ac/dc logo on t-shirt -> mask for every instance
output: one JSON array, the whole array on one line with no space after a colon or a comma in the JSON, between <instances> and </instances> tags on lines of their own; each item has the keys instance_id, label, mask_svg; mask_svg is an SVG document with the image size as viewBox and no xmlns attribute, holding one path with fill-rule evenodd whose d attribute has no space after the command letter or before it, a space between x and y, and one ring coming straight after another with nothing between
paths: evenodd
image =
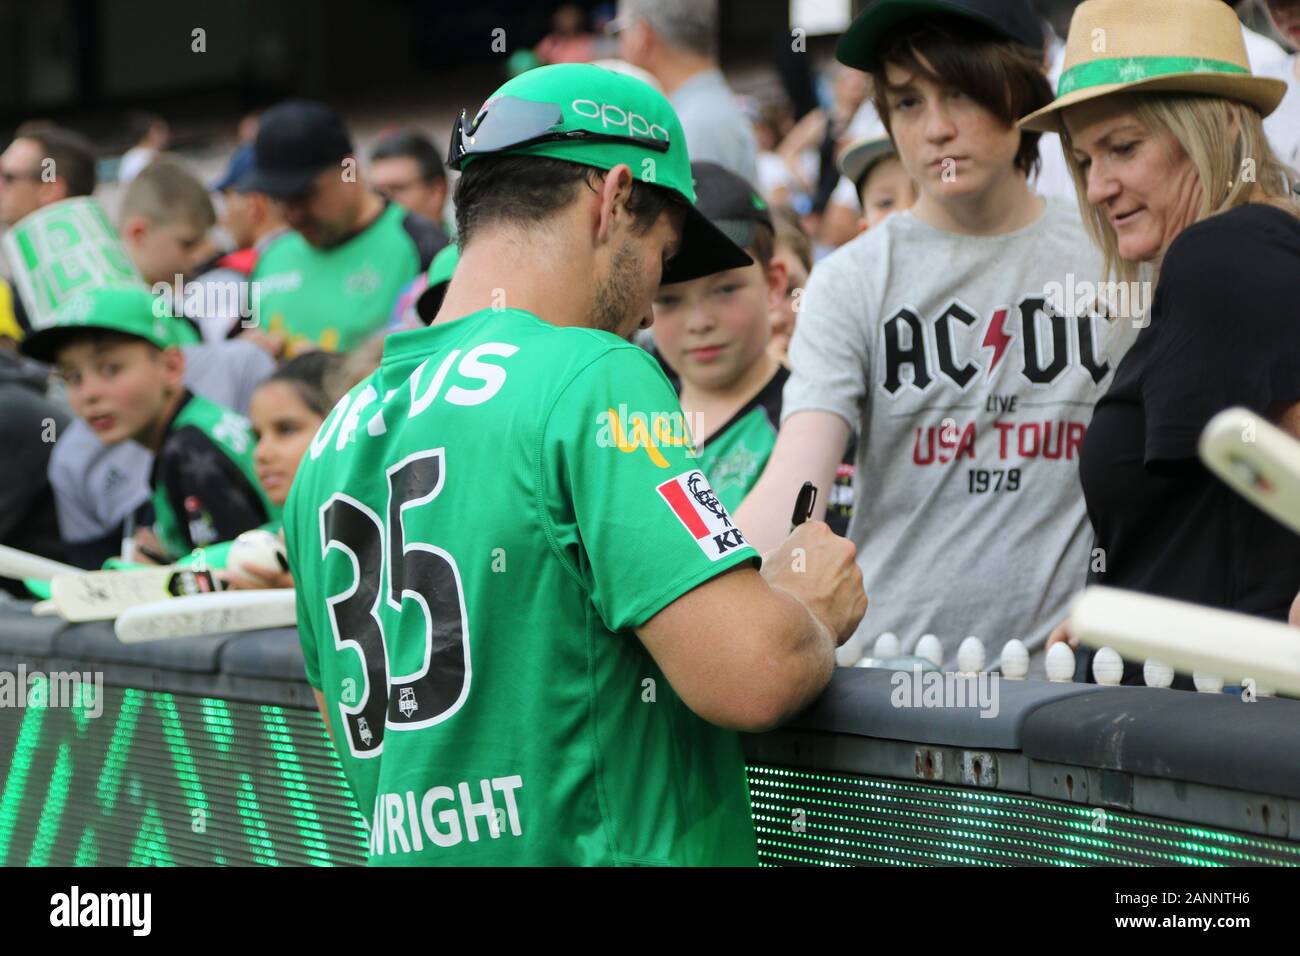
<instances>
[{"instance_id":1,"label":"ac/dc logo on t-shirt","mask_svg":"<svg viewBox=\"0 0 1300 956\"><path fill-rule=\"evenodd\" d=\"M980 316L955 299L936 315L923 317L910 308L901 308L882 325L884 365L881 386L893 396L905 385L903 370L909 368L911 386L924 393L943 379L964 390L984 371L984 380L990 379L1006 356L1018 350L1023 359L1019 374L1030 384L1047 385L1057 382L1068 367L1083 367L1098 385L1110 371L1110 365L1101 356L1100 344L1107 319L1093 310L1073 316L1053 314L1042 295L1024 297L1015 308L995 308L984 324L984 333L975 349L968 347L976 340L969 337L980 323ZM959 337L967 341L967 349L958 348Z\"/></svg>"}]
</instances>

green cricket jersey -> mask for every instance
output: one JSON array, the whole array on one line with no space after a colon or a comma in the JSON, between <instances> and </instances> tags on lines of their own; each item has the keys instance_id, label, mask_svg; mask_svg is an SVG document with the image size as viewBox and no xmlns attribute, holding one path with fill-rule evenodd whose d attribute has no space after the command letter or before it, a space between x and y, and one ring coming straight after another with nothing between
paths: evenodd
<instances>
[{"instance_id":1,"label":"green cricket jersey","mask_svg":"<svg viewBox=\"0 0 1300 956\"><path fill-rule=\"evenodd\" d=\"M246 417L187 391L167 430L153 465L151 476L156 533L171 557L181 557L194 549L230 539L278 517L279 509L267 502L253 471L254 434Z\"/></svg>"},{"instance_id":2,"label":"green cricket jersey","mask_svg":"<svg viewBox=\"0 0 1300 956\"><path fill-rule=\"evenodd\" d=\"M387 323L392 309L403 289L428 266L434 254L448 242L445 235L433 224L390 202L376 219L357 234L326 250L314 247L293 230L269 243L259 258L253 274L256 315L262 330L286 336L286 354L292 356L307 342L327 351L350 351Z\"/></svg>"},{"instance_id":3,"label":"green cricket jersey","mask_svg":"<svg viewBox=\"0 0 1300 956\"><path fill-rule=\"evenodd\" d=\"M309 682L323 692L337 751L371 831L371 864L754 864L756 849L739 736L702 721L685 706L632 631L676 598L729 568L759 560L721 505L693 455L677 399L651 355L608 332L552 326L523 311L485 310L449 323L390 335L380 368L343 398L323 424L297 474L284 515L289 559L297 584L299 626ZM727 640L727 621L718 620L713 639Z\"/></svg>"}]
</instances>

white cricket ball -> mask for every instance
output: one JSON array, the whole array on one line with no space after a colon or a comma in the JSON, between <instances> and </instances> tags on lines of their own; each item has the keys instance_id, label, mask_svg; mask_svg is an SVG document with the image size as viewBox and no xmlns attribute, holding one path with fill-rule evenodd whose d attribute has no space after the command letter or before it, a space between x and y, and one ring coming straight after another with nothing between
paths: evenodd
<instances>
[{"instance_id":1,"label":"white cricket ball","mask_svg":"<svg viewBox=\"0 0 1300 956\"><path fill-rule=\"evenodd\" d=\"M278 536L266 530L257 529L242 533L233 541L229 550L226 565L228 570L242 574L246 565L252 565L264 569L287 570L283 544Z\"/></svg>"},{"instance_id":2,"label":"white cricket ball","mask_svg":"<svg viewBox=\"0 0 1300 956\"><path fill-rule=\"evenodd\" d=\"M1224 682L1222 677L1204 672L1196 671L1193 674L1193 681L1196 691L1203 693L1219 693L1223 690Z\"/></svg>"},{"instance_id":3,"label":"white cricket ball","mask_svg":"<svg viewBox=\"0 0 1300 956\"><path fill-rule=\"evenodd\" d=\"M1024 679L1027 675L1029 659L1027 648L1020 640L1012 638L1004 645L1001 655L1001 670L1004 677L1010 679Z\"/></svg>"},{"instance_id":4,"label":"white cricket ball","mask_svg":"<svg viewBox=\"0 0 1300 956\"><path fill-rule=\"evenodd\" d=\"M1122 679L1124 667L1123 660L1114 649L1103 645L1095 654L1092 662L1093 676L1098 684L1108 686L1118 686Z\"/></svg>"},{"instance_id":5,"label":"white cricket ball","mask_svg":"<svg viewBox=\"0 0 1300 956\"><path fill-rule=\"evenodd\" d=\"M938 668L942 668L944 655L942 644L934 634L925 634L919 639L914 651L914 655L930 660Z\"/></svg>"},{"instance_id":6,"label":"white cricket ball","mask_svg":"<svg viewBox=\"0 0 1300 956\"><path fill-rule=\"evenodd\" d=\"M874 645L873 656L878 659L886 660L898 657L901 651L900 641L893 632L884 632L877 639Z\"/></svg>"},{"instance_id":7,"label":"white cricket ball","mask_svg":"<svg viewBox=\"0 0 1300 956\"><path fill-rule=\"evenodd\" d=\"M1144 664L1143 672L1146 685L1152 687L1167 688L1171 686L1175 672L1172 667L1158 660L1148 659Z\"/></svg>"},{"instance_id":8,"label":"white cricket ball","mask_svg":"<svg viewBox=\"0 0 1300 956\"><path fill-rule=\"evenodd\" d=\"M957 654L957 670L963 674L976 674L983 670L985 659L985 647L978 637L968 636L959 646Z\"/></svg>"},{"instance_id":9,"label":"white cricket ball","mask_svg":"<svg viewBox=\"0 0 1300 956\"><path fill-rule=\"evenodd\" d=\"M1058 682L1072 682L1075 671L1075 660L1072 648L1064 641L1051 646L1047 653L1045 665L1049 681Z\"/></svg>"}]
</instances>

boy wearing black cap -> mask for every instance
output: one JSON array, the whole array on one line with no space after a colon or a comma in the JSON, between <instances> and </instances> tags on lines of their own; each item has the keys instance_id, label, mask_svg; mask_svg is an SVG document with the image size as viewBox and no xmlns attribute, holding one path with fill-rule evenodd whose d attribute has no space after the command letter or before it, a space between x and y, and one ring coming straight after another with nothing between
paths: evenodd
<instances>
[{"instance_id":1,"label":"boy wearing black cap","mask_svg":"<svg viewBox=\"0 0 1300 956\"><path fill-rule=\"evenodd\" d=\"M31 357L54 365L67 387L67 396L75 414L89 425L105 445L134 441L155 455L151 476L155 533L140 532L137 541L156 550L153 560L175 560L194 548L230 538L269 521L273 510L257 486L252 466L253 437L247 419L189 392L182 384L186 361L179 347L178 324L144 288L132 286L101 287L75 296L60 306L51 325L25 338L21 349Z\"/></svg>"},{"instance_id":2,"label":"boy wearing black cap","mask_svg":"<svg viewBox=\"0 0 1300 956\"><path fill-rule=\"evenodd\" d=\"M308 345L330 351L348 351L384 326L399 295L449 241L437 225L366 189L348 132L337 115L322 103L294 100L277 105L262 116L254 146L254 167L241 183L243 190L263 193L277 199L290 232L271 243L261 255L253 274L260 296L257 325L264 334L283 337L287 356Z\"/></svg>"},{"instance_id":3,"label":"boy wearing black cap","mask_svg":"<svg viewBox=\"0 0 1300 956\"><path fill-rule=\"evenodd\" d=\"M1050 102L1052 93L1041 71L1043 31L1025 0L873 0L839 41L839 60L872 73L877 109L919 194L917 201L821 260L813 270L790 348L792 374L784 395L782 429L766 470L736 517L762 547L776 541L801 480L827 483L851 435L859 436L852 536L865 577L891 591L860 638L892 630L908 649L925 633L937 634L950 656L968 634L999 642L1014 637L1040 649L1085 577L1092 539L1078 482L1078 455L1093 408L1136 333L1134 315L1110 322L1092 301L1065 303L1047 290L1100 280L1103 270L1073 201L1036 196L1027 181L1038 160L1038 134L1020 132L1016 119Z\"/></svg>"},{"instance_id":4,"label":"boy wearing black cap","mask_svg":"<svg viewBox=\"0 0 1300 956\"><path fill-rule=\"evenodd\" d=\"M656 298L653 332L658 353L681 380L679 399L699 451L699 461L724 506L735 510L759 477L774 445L779 424L782 392L790 373L767 351L771 333L770 315L785 297L788 275L785 263L774 257L775 231L769 208L744 179L714 163L692 163L698 210L754 259L751 264L680 283L663 284ZM830 493L835 500L826 520L837 533L845 533L851 508L851 457Z\"/></svg>"}]
</instances>

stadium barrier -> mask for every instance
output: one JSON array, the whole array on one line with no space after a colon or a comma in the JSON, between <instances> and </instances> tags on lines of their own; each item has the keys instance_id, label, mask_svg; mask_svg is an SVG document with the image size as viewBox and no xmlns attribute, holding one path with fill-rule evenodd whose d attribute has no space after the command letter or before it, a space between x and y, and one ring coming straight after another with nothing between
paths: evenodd
<instances>
[{"instance_id":1,"label":"stadium barrier","mask_svg":"<svg viewBox=\"0 0 1300 956\"><path fill-rule=\"evenodd\" d=\"M1300 864L1300 701L1121 687L1002 680L993 684L996 707L938 705L906 684L915 674L841 668L819 702L781 730L745 738L759 861L770 865L1099 865L1132 864L1280 865ZM295 632L283 629L134 645L120 644L105 623L75 625L30 615L25 604L0 606L0 865L353 865L365 862L365 829L315 708Z\"/></svg>"}]
</instances>

